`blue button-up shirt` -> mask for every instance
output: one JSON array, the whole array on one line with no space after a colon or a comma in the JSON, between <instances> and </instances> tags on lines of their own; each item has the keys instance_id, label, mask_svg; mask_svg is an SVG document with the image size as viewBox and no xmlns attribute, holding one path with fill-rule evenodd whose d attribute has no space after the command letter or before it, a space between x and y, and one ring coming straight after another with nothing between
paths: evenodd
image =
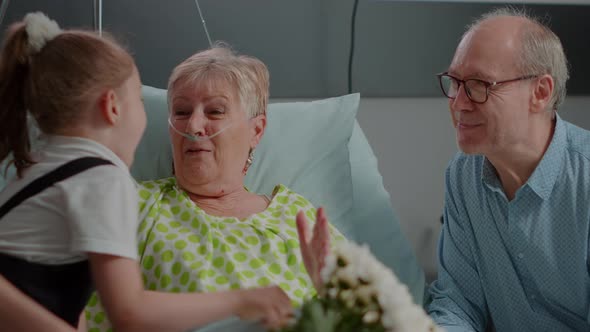
<instances>
[{"instance_id":1,"label":"blue button-up shirt","mask_svg":"<svg viewBox=\"0 0 590 332\"><path fill-rule=\"evenodd\" d=\"M429 289L434 300L427 309L435 321L450 331L482 331L493 325L497 331L590 331L590 132L568 123L557 117L553 138L543 158L527 182L517 191L513 200L509 201L505 195L494 168L484 156L459 154L451 161L446 173L445 222L439 242L438 255L439 265L438 278Z\"/></svg>"}]
</instances>

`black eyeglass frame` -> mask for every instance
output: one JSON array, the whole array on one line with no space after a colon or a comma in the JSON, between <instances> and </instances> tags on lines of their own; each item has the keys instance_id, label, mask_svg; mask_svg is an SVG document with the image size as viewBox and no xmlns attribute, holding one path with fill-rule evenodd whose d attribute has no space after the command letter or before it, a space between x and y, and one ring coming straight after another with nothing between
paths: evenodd
<instances>
[{"instance_id":1,"label":"black eyeglass frame","mask_svg":"<svg viewBox=\"0 0 590 332\"><path fill-rule=\"evenodd\" d=\"M539 77L541 75L528 75L522 76L515 78L501 81L497 81L489 82L484 80L472 78L473 79L462 80L451 75L447 72L443 72L436 75L439 81L440 88L445 96L450 99L455 99L456 95L452 97L448 95L444 88L442 78L447 77L459 83L457 90L457 94L462 84L468 98L473 102L479 104L484 104L488 99L490 91L490 88L504 84L523 80L527 80ZM486 89L485 98L483 101L477 101L472 98L470 91L466 86L467 81L476 81L484 84Z\"/></svg>"}]
</instances>

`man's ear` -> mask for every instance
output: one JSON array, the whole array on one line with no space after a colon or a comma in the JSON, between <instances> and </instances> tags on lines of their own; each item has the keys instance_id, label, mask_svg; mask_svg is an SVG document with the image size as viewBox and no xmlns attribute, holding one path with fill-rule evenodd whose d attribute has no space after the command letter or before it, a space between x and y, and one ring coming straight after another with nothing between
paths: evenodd
<instances>
[{"instance_id":1,"label":"man's ear","mask_svg":"<svg viewBox=\"0 0 590 332\"><path fill-rule=\"evenodd\" d=\"M266 125L266 116L265 114L261 114L252 119L253 123L253 127L254 135L251 140L251 148L254 149L260 142L264 134Z\"/></svg>"},{"instance_id":2,"label":"man's ear","mask_svg":"<svg viewBox=\"0 0 590 332\"><path fill-rule=\"evenodd\" d=\"M551 75L546 74L537 78L537 82L534 86L533 94L531 98L532 106L532 111L535 112L546 111L547 107L551 107L550 103L551 101L554 89L554 81Z\"/></svg>"},{"instance_id":3,"label":"man's ear","mask_svg":"<svg viewBox=\"0 0 590 332\"><path fill-rule=\"evenodd\" d=\"M116 124L120 116L121 112L121 108L118 96L113 89L109 89L103 93L100 98L99 105L100 113L106 122L112 125Z\"/></svg>"}]
</instances>

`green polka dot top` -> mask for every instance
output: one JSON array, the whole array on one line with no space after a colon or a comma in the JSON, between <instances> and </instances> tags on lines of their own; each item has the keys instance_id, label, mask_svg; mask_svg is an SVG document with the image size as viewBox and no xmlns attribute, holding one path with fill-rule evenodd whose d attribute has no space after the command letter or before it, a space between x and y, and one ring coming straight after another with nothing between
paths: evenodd
<instances>
[{"instance_id":1,"label":"green polka dot top","mask_svg":"<svg viewBox=\"0 0 590 332\"><path fill-rule=\"evenodd\" d=\"M208 292L275 285L280 286L289 296L296 307L305 299L314 295L315 291L303 263L300 253L295 217L299 210L303 210L310 221L315 221L315 209L310 202L281 184L275 187L270 203L266 210L244 219L209 215L190 200L189 195L177 186L175 178L168 178L139 184L140 207L140 221L138 236L140 262L146 289L170 292ZM89 331L108 331L110 327L99 301L93 296L86 309ZM330 228L333 238L338 239L343 237L334 227Z\"/></svg>"}]
</instances>

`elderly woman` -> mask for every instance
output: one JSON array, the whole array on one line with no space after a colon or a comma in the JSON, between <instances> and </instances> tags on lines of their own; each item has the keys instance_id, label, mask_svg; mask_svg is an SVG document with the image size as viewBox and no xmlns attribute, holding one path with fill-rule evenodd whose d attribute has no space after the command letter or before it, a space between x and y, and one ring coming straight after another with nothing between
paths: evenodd
<instances>
[{"instance_id":1,"label":"elderly woman","mask_svg":"<svg viewBox=\"0 0 590 332\"><path fill-rule=\"evenodd\" d=\"M139 246L145 286L149 289L173 292L211 292L279 285L295 306L315 293L314 286L318 284L321 265L327 251L329 235L342 237L335 229L329 227L321 209L317 213L317 221L313 234L307 231L307 218L316 220L316 211L309 201L283 185L277 185L270 197L250 192L244 185L244 178L253 160L253 152L263 136L266 124L269 78L266 66L256 58L235 55L227 48L218 46L190 57L174 69L168 84L169 130L173 151L174 177L142 183L139 188L140 204ZM109 325L95 297L89 304L87 312L88 326L92 331L106 330Z\"/></svg>"}]
</instances>

